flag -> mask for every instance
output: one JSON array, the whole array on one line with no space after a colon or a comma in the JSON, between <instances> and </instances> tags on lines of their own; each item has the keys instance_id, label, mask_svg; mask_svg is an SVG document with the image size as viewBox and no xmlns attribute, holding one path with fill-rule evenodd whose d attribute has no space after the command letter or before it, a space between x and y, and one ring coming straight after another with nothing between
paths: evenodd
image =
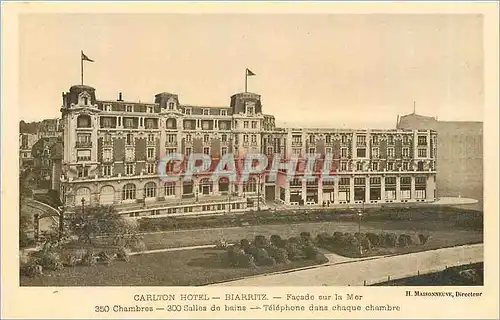
<instances>
[{"instance_id":1,"label":"flag","mask_svg":"<svg viewBox=\"0 0 500 320\"><path fill-rule=\"evenodd\" d=\"M86 56L83 52L82 50L81 53L81 60L84 61L94 62L95 61L91 59Z\"/></svg>"},{"instance_id":2,"label":"flag","mask_svg":"<svg viewBox=\"0 0 500 320\"><path fill-rule=\"evenodd\" d=\"M246 75L249 76L255 76L256 74L251 71L251 70L247 68L246 71Z\"/></svg>"}]
</instances>

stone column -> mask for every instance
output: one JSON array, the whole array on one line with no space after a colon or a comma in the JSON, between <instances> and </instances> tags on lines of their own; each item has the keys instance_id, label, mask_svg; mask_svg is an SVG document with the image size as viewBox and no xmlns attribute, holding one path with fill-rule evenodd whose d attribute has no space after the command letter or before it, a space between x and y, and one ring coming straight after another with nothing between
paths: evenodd
<instances>
[{"instance_id":1,"label":"stone column","mask_svg":"<svg viewBox=\"0 0 500 320\"><path fill-rule=\"evenodd\" d=\"M398 175L396 178L396 201L400 201L401 199L400 182L400 178Z\"/></svg>"},{"instance_id":2,"label":"stone column","mask_svg":"<svg viewBox=\"0 0 500 320\"><path fill-rule=\"evenodd\" d=\"M354 179L355 175L354 175L350 177L350 203L354 203L355 200L353 199L355 198L354 195Z\"/></svg>"},{"instance_id":3,"label":"stone column","mask_svg":"<svg viewBox=\"0 0 500 320\"><path fill-rule=\"evenodd\" d=\"M410 199L412 200L416 199L415 181L415 176L412 174L411 179L411 192Z\"/></svg>"},{"instance_id":4,"label":"stone column","mask_svg":"<svg viewBox=\"0 0 500 320\"><path fill-rule=\"evenodd\" d=\"M302 199L304 203L305 204L307 197L307 186L306 181L304 178L302 181Z\"/></svg>"},{"instance_id":5,"label":"stone column","mask_svg":"<svg viewBox=\"0 0 500 320\"><path fill-rule=\"evenodd\" d=\"M385 178L383 175L381 178L381 201L385 202L386 201L385 186Z\"/></svg>"},{"instance_id":6,"label":"stone column","mask_svg":"<svg viewBox=\"0 0 500 320\"><path fill-rule=\"evenodd\" d=\"M365 201L367 204L370 200L370 178L369 176L365 178Z\"/></svg>"},{"instance_id":7,"label":"stone column","mask_svg":"<svg viewBox=\"0 0 500 320\"><path fill-rule=\"evenodd\" d=\"M339 181L340 177L337 175L334 180L334 203L338 203L339 201Z\"/></svg>"}]
</instances>

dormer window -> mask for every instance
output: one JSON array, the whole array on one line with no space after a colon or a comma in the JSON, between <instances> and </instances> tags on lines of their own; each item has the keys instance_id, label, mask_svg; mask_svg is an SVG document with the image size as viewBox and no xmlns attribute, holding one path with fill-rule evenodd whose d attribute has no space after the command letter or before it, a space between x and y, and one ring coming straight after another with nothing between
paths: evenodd
<instances>
[{"instance_id":1,"label":"dormer window","mask_svg":"<svg viewBox=\"0 0 500 320\"><path fill-rule=\"evenodd\" d=\"M127 105L126 108L126 112L133 112L133 107L131 105Z\"/></svg>"},{"instance_id":2,"label":"dormer window","mask_svg":"<svg viewBox=\"0 0 500 320\"><path fill-rule=\"evenodd\" d=\"M209 115L209 110L207 109L203 109L203 115Z\"/></svg>"},{"instance_id":3,"label":"dormer window","mask_svg":"<svg viewBox=\"0 0 500 320\"><path fill-rule=\"evenodd\" d=\"M84 105L88 105L88 98L86 97L83 98Z\"/></svg>"},{"instance_id":4,"label":"dormer window","mask_svg":"<svg viewBox=\"0 0 500 320\"><path fill-rule=\"evenodd\" d=\"M147 106L146 111L148 113L153 113L154 111L153 106Z\"/></svg>"},{"instance_id":5,"label":"dormer window","mask_svg":"<svg viewBox=\"0 0 500 320\"><path fill-rule=\"evenodd\" d=\"M104 106L104 110L107 111L112 111L112 106L108 104Z\"/></svg>"},{"instance_id":6,"label":"dormer window","mask_svg":"<svg viewBox=\"0 0 500 320\"><path fill-rule=\"evenodd\" d=\"M247 107L247 114L249 115L253 115L254 113L254 108L253 106L251 107Z\"/></svg>"},{"instance_id":7,"label":"dormer window","mask_svg":"<svg viewBox=\"0 0 500 320\"><path fill-rule=\"evenodd\" d=\"M174 110L175 103L173 102L169 102L168 105L168 109L170 110Z\"/></svg>"},{"instance_id":8,"label":"dormer window","mask_svg":"<svg viewBox=\"0 0 500 320\"><path fill-rule=\"evenodd\" d=\"M227 114L227 110L220 110L220 115L222 116L226 116Z\"/></svg>"},{"instance_id":9,"label":"dormer window","mask_svg":"<svg viewBox=\"0 0 500 320\"><path fill-rule=\"evenodd\" d=\"M191 115L191 108L185 108L184 111L185 114L187 115Z\"/></svg>"}]
</instances>

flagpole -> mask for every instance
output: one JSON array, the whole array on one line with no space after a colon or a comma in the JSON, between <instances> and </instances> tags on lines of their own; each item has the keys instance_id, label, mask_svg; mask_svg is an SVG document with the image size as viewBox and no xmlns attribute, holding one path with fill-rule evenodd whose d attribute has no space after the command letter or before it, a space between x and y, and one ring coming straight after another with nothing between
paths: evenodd
<instances>
[{"instance_id":1,"label":"flagpole","mask_svg":"<svg viewBox=\"0 0 500 320\"><path fill-rule=\"evenodd\" d=\"M83 62L83 56L82 58L83 51L81 51L81 85L85 84L84 83L84 71L83 67L84 69Z\"/></svg>"},{"instance_id":2,"label":"flagpole","mask_svg":"<svg viewBox=\"0 0 500 320\"><path fill-rule=\"evenodd\" d=\"M248 75L248 71L246 68L245 73L245 93L247 93L247 83Z\"/></svg>"}]
</instances>

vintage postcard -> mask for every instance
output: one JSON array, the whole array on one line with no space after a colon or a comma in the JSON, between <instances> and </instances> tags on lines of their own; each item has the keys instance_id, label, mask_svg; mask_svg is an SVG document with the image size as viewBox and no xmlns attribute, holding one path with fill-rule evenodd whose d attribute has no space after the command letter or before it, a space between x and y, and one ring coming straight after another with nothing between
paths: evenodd
<instances>
[{"instance_id":1,"label":"vintage postcard","mask_svg":"<svg viewBox=\"0 0 500 320\"><path fill-rule=\"evenodd\" d=\"M498 3L262 3L21 3L2 3L2 318L276 318L421 318L498 318Z\"/></svg>"}]
</instances>

